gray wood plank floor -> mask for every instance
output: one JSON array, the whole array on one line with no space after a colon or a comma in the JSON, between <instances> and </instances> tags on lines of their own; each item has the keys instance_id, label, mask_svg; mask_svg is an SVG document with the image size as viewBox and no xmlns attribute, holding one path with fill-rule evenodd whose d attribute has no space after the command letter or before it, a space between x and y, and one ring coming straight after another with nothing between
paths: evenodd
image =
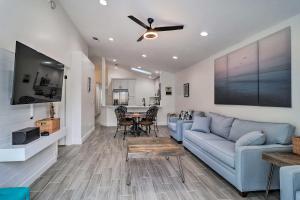
<instances>
[{"instance_id":1,"label":"gray wood plank floor","mask_svg":"<svg viewBox=\"0 0 300 200\"><path fill-rule=\"evenodd\" d=\"M97 126L94 134L88 138L86 142L82 145L59 147L59 154L58 161L35 182L31 187L31 197L35 200L59 200L74 199L92 200L97 199L102 200L220 200L236 200L240 199L247 200L264 200L262 192L249 193L248 198L241 198L236 190L228 183L188 151L183 158L183 164L186 181L183 185L178 175L176 158L171 158L167 160L163 158L144 159L134 160L131 162L132 170L132 181L131 186L126 186L126 174L127 166L125 161L126 147L126 142L123 141L121 133L115 138L113 138L115 128L109 128ZM168 132L166 127L160 127L159 136L168 136ZM279 192L271 192L269 200L279 199Z\"/></svg>"}]
</instances>

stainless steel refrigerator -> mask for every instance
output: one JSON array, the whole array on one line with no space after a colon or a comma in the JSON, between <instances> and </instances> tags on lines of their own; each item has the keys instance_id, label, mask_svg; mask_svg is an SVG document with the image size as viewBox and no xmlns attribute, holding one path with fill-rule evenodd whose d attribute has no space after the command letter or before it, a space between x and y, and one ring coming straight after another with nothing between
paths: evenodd
<instances>
[{"instance_id":1,"label":"stainless steel refrigerator","mask_svg":"<svg viewBox=\"0 0 300 200\"><path fill-rule=\"evenodd\" d=\"M113 105L128 105L129 98L129 94L128 89L114 89L113 92Z\"/></svg>"}]
</instances>

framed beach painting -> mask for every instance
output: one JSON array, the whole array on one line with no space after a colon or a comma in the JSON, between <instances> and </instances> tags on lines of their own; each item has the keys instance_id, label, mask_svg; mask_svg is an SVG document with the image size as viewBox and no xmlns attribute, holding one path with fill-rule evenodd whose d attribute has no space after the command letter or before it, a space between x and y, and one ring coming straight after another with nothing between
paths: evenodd
<instances>
[{"instance_id":1,"label":"framed beach painting","mask_svg":"<svg viewBox=\"0 0 300 200\"><path fill-rule=\"evenodd\" d=\"M291 107L291 32L289 27L242 48L230 53L215 60L215 104L246 105L280 107Z\"/></svg>"}]
</instances>

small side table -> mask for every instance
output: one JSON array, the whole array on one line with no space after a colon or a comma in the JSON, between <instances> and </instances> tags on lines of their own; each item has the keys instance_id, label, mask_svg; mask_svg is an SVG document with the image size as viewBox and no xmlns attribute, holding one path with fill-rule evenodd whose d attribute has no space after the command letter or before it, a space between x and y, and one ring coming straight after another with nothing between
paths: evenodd
<instances>
[{"instance_id":1,"label":"small side table","mask_svg":"<svg viewBox=\"0 0 300 200\"><path fill-rule=\"evenodd\" d=\"M269 174L268 179L267 187L266 188L265 199L267 200L268 196L268 195L272 181L272 180L274 169L275 166L279 167L295 165L300 165L300 156L291 152L266 152L262 153L262 159L270 163L271 165Z\"/></svg>"}]
</instances>

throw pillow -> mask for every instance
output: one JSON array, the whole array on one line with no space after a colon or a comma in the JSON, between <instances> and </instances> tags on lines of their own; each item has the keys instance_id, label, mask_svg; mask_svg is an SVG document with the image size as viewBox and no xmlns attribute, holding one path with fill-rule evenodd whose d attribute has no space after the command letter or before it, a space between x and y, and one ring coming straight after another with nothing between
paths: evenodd
<instances>
[{"instance_id":1,"label":"throw pillow","mask_svg":"<svg viewBox=\"0 0 300 200\"><path fill-rule=\"evenodd\" d=\"M195 116L194 119L191 130L194 131L202 132L207 133L211 132L210 131L209 126L210 128L210 124L211 118L207 117L205 117Z\"/></svg>"},{"instance_id":2,"label":"throw pillow","mask_svg":"<svg viewBox=\"0 0 300 200\"><path fill-rule=\"evenodd\" d=\"M193 111L189 110L190 111L181 111L179 115L179 120L192 120L193 116Z\"/></svg>"},{"instance_id":3,"label":"throw pillow","mask_svg":"<svg viewBox=\"0 0 300 200\"><path fill-rule=\"evenodd\" d=\"M246 134L239 138L235 144L235 149L237 150L238 147L243 146L248 146L261 145L265 143L266 139L265 133L264 135L262 132L263 131L254 131Z\"/></svg>"},{"instance_id":4,"label":"throw pillow","mask_svg":"<svg viewBox=\"0 0 300 200\"><path fill-rule=\"evenodd\" d=\"M230 130L232 126L232 124L234 120L234 118L218 114L214 113L209 113L208 116L211 117L211 122L210 129L212 133L220 136L224 138L228 138Z\"/></svg>"}]
</instances>

